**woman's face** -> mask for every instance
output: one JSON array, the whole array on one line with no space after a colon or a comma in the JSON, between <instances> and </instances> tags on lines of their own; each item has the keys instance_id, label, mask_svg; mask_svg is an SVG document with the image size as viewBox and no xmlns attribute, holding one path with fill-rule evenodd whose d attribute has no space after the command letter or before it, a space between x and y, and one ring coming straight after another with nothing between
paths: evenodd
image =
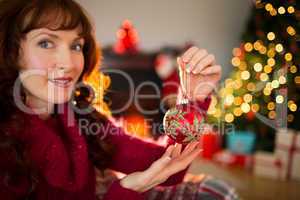
<instances>
[{"instance_id":1,"label":"woman's face","mask_svg":"<svg viewBox=\"0 0 300 200\"><path fill-rule=\"evenodd\" d=\"M75 85L83 70L84 64L84 58L83 53L84 39L78 36L79 29L71 30L64 30L52 31L45 28L35 29L26 34L26 38L21 41L20 56L19 63L21 67L20 74L22 85L24 86L26 95L33 99L49 103L62 103L67 102L70 98Z\"/></svg>"}]
</instances>

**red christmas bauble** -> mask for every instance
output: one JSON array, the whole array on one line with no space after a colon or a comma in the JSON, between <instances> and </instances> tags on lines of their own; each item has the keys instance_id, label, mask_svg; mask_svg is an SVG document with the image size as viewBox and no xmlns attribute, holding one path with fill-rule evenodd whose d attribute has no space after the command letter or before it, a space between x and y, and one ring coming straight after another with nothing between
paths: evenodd
<instances>
[{"instance_id":1,"label":"red christmas bauble","mask_svg":"<svg viewBox=\"0 0 300 200\"><path fill-rule=\"evenodd\" d=\"M163 121L163 125L165 133L166 134L177 143L185 144L189 143L193 141L198 141L202 132L203 132L205 123L205 115L203 111L196 105L191 103L185 104L179 104L175 107L168 110L165 115Z\"/></svg>"}]
</instances>

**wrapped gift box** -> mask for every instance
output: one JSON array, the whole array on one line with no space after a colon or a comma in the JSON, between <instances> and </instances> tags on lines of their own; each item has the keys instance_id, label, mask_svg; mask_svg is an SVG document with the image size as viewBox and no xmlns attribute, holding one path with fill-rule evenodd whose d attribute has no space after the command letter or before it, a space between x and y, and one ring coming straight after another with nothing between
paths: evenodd
<instances>
[{"instance_id":1,"label":"wrapped gift box","mask_svg":"<svg viewBox=\"0 0 300 200\"><path fill-rule=\"evenodd\" d=\"M232 166L237 166L242 167L246 169L251 169L253 165L253 156L249 154L236 154L230 151L226 150L222 150L214 155L213 160L223 165Z\"/></svg>"},{"instance_id":2,"label":"wrapped gift box","mask_svg":"<svg viewBox=\"0 0 300 200\"><path fill-rule=\"evenodd\" d=\"M286 180L287 178L287 165L286 165L282 162L278 156L273 153L259 151L254 154L254 174L258 176L271 178L275 179Z\"/></svg>"},{"instance_id":3,"label":"wrapped gift box","mask_svg":"<svg viewBox=\"0 0 300 200\"><path fill-rule=\"evenodd\" d=\"M300 180L300 153L299 151L293 156L293 160L291 170L291 179ZM299 136L298 138L300 138Z\"/></svg>"},{"instance_id":4,"label":"wrapped gift box","mask_svg":"<svg viewBox=\"0 0 300 200\"><path fill-rule=\"evenodd\" d=\"M295 133L293 130L289 129L279 129L276 134L275 149L275 155L280 158L283 164L287 166L287 170L288 170L287 174L288 178L295 179L300 179L300 135Z\"/></svg>"},{"instance_id":5,"label":"wrapped gift box","mask_svg":"<svg viewBox=\"0 0 300 200\"><path fill-rule=\"evenodd\" d=\"M200 145L203 150L200 155L204 158L211 159L215 153L219 151L221 148L221 137L218 133L214 132L208 132L210 133L203 134L200 138Z\"/></svg>"},{"instance_id":6,"label":"wrapped gift box","mask_svg":"<svg viewBox=\"0 0 300 200\"><path fill-rule=\"evenodd\" d=\"M243 131L236 131L227 135L226 144L228 149L233 152L237 154L248 154L252 153L254 147L255 139L255 135L253 132Z\"/></svg>"}]
</instances>

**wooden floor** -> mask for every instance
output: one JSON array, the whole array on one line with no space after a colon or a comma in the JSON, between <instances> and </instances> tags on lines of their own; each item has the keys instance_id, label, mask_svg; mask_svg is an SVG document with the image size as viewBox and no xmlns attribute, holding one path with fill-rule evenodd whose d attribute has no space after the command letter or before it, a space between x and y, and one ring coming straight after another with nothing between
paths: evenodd
<instances>
[{"instance_id":1,"label":"wooden floor","mask_svg":"<svg viewBox=\"0 0 300 200\"><path fill-rule=\"evenodd\" d=\"M237 167L233 168L233 167L220 166L219 164L206 160L199 159L193 162L188 172L194 174L203 174L201 173L209 174L221 179L225 180L235 187L240 195L244 200L300 200L300 181L282 181L265 178L258 177L254 176L251 172Z\"/></svg>"}]
</instances>

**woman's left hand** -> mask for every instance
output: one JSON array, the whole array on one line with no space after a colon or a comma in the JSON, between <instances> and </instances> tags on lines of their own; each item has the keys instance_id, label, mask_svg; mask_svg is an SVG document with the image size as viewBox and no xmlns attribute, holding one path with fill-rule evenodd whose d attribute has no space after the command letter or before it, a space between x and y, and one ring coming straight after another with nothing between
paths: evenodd
<instances>
[{"instance_id":1,"label":"woman's left hand","mask_svg":"<svg viewBox=\"0 0 300 200\"><path fill-rule=\"evenodd\" d=\"M203 49L199 49L198 47L193 46L186 51L182 56L177 58L177 62L179 66L180 74L181 85L183 86L185 91L183 91L188 99L192 101L197 100L195 101L200 101L205 99L212 91L216 89L217 84L221 77L221 73L222 69L220 65L216 64L215 56L211 54L208 54L207 50Z\"/></svg>"}]
</instances>

